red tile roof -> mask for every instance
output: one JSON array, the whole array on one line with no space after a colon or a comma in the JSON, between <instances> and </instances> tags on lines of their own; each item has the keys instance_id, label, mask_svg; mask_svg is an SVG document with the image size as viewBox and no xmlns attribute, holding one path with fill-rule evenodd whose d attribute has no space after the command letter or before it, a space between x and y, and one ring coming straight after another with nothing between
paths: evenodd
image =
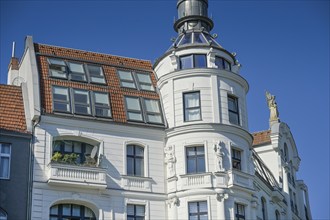
<instances>
[{"instance_id":1,"label":"red tile roof","mask_svg":"<svg viewBox=\"0 0 330 220\"><path fill-rule=\"evenodd\" d=\"M83 89L93 91L107 92L110 94L110 98L113 121L123 123L127 123L124 99L124 95L133 96L159 100L159 94L155 91L141 91L134 89L130 89L121 87L119 78L117 75L117 69L143 72L150 74L153 86L156 87L156 78L152 68L151 62L143 60L121 57L111 55L66 48L35 43L34 45L37 58L40 80L41 105L44 113L51 114L53 113L52 104L52 93L51 95L52 85ZM68 61L77 61L89 64L96 64L102 66L105 75L106 85L100 85L83 82L72 81L65 79L57 79L49 76L49 65L47 59L50 57L56 57Z\"/></svg>"},{"instance_id":2,"label":"red tile roof","mask_svg":"<svg viewBox=\"0 0 330 220\"><path fill-rule=\"evenodd\" d=\"M21 87L17 86L9 85L0 85L0 129L24 133L28 133L27 131L23 100Z\"/></svg>"},{"instance_id":3,"label":"red tile roof","mask_svg":"<svg viewBox=\"0 0 330 220\"><path fill-rule=\"evenodd\" d=\"M271 143L270 135L271 131L270 130L267 130L263 131L252 133L254 139L253 142L253 146L255 146L265 144Z\"/></svg>"}]
</instances>

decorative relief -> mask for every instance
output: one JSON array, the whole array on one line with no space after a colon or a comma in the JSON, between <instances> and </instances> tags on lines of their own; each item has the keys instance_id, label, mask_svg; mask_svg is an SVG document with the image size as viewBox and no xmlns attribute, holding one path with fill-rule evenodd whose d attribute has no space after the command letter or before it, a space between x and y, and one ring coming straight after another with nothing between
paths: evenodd
<instances>
[{"instance_id":1,"label":"decorative relief","mask_svg":"<svg viewBox=\"0 0 330 220\"><path fill-rule=\"evenodd\" d=\"M222 152L225 147L225 143L221 141L220 141L215 144L214 148L216 155L215 153L217 163L216 170L221 172L225 171L224 167L223 166L223 158L225 154Z\"/></svg>"},{"instance_id":2,"label":"decorative relief","mask_svg":"<svg viewBox=\"0 0 330 220\"><path fill-rule=\"evenodd\" d=\"M180 205L180 201L179 198L175 197L173 198L172 198L166 201L166 204L171 208L173 206L179 206Z\"/></svg>"},{"instance_id":3,"label":"decorative relief","mask_svg":"<svg viewBox=\"0 0 330 220\"><path fill-rule=\"evenodd\" d=\"M167 177L170 178L176 175L175 168L176 158L174 152L174 147L173 145L169 145L164 148L165 158L165 162L167 165Z\"/></svg>"},{"instance_id":4,"label":"decorative relief","mask_svg":"<svg viewBox=\"0 0 330 220\"><path fill-rule=\"evenodd\" d=\"M275 100L276 97L273 95L271 95L267 90L266 92L266 96L267 102L270 112L270 120L269 118L270 125L271 125L277 122L280 122L278 109L277 104Z\"/></svg>"},{"instance_id":5,"label":"decorative relief","mask_svg":"<svg viewBox=\"0 0 330 220\"><path fill-rule=\"evenodd\" d=\"M222 201L229 198L228 194L226 193L217 193L217 200L221 202Z\"/></svg>"}]
</instances>

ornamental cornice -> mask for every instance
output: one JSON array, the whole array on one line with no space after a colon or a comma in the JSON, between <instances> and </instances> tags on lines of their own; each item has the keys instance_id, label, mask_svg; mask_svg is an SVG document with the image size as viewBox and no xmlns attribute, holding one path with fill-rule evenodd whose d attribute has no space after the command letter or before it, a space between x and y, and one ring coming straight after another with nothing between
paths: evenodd
<instances>
[{"instance_id":1,"label":"ornamental cornice","mask_svg":"<svg viewBox=\"0 0 330 220\"><path fill-rule=\"evenodd\" d=\"M249 85L247 81L241 76L237 74L230 71L213 68L194 68L190 69L187 69L175 71L166 74L161 76L158 80L158 86L162 88L163 84L170 80L183 78L197 76L204 76L202 77L214 75L231 80L237 83L243 87L246 93L249 91Z\"/></svg>"},{"instance_id":2,"label":"ornamental cornice","mask_svg":"<svg viewBox=\"0 0 330 220\"><path fill-rule=\"evenodd\" d=\"M173 128L165 130L167 138L173 137L179 135L191 133L208 132L222 133L223 132L232 134L237 135L246 140L249 144L249 145L253 145L252 144L253 137L249 132L238 126L232 125L223 124L209 123L200 123L198 124L193 124L180 126Z\"/></svg>"}]
</instances>

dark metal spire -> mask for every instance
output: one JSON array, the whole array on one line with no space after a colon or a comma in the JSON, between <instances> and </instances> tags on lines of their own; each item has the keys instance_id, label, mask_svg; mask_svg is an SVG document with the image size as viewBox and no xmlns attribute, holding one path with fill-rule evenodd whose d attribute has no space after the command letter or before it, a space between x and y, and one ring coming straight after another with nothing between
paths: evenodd
<instances>
[{"instance_id":1,"label":"dark metal spire","mask_svg":"<svg viewBox=\"0 0 330 220\"><path fill-rule=\"evenodd\" d=\"M178 0L177 6L178 14L178 20L175 22L174 27L175 30L180 33L184 31L195 29L193 30L204 30L209 32L212 30L213 26L213 22L208 16L208 0Z\"/></svg>"}]
</instances>

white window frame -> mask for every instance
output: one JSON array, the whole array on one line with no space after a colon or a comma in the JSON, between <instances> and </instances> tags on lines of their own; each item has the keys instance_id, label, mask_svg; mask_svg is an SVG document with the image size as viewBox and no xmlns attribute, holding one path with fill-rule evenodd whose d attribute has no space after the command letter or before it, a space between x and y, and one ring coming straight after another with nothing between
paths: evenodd
<instances>
[{"instance_id":1,"label":"white window frame","mask_svg":"<svg viewBox=\"0 0 330 220\"><path fill-rule=\"evenodd\" d=\"M189 203L192 202L201 202L205 201L207 202L208 218L208 219L212 219L211 210L211 200L210 196L206 196L205 195L201 196L195 196L189 197L184 204L186 206L185 209L185 214L186 218L184 219L189 219Z\"/></svg>"},{"instance_id":2,"label":"white window frame","mask_svg":"<svg viewBox=\"0 0 330 220\"><path fill-rule=\"evenodd\" d=\"M245 162L245 153L244 149L243 149L240 147L236 145L231 142L230 145L230 165L231 169L237 171L246 172L247 168ZM240 171L239 169L234 169L233 166L232 155L233 157L232 153L232 149L239 151L240 151L241 155L241 167Z\"/></svg>"},{"instance_id":3,"label":"white window frame","mask_svg":"<svg viewBox=\"0 0 330 220\"><path fill-rule=\"evenodd\" d=\"M240 107L239 101L240 101L239 97L233 94L227 93L227 100L228 116L228 120L229 124L240 126L241 126L241 122ZM237 112L235 112L229 109L229 98L231 98L235 100L236 100L237 108ZM234 123L230 121L230 112L235 113L237 115L238 119L238 124Z\"/></svg>"},{"instance_id":4,"label":"white window frame","mask_svg":"<svg viewBox=\"0 0 330 220\"><path fill-rule=\"evenodd\" d=\"M0 175L0 179L10 179L11 162L11 157L12 145L9 143L0 143L0 163L1 165L1 161L3 157L9 158L8 174L8 177L1 177ZM1 153L2 147L4 144L9 145L9 153ZM1 166L0 169L3 169Z\"/></svg>"},{"instance_id":5,"label":"white window frame","mask_svg":"<svg viewBox=\"0 0 330 220\"><path fill-rule=\"evenodd\" d=\"M135 71L131 70L117 69L117 74L120 81L120 84L122 88L135 89L133 90L147 91L154 92L155 90L155 88L153 84L151 76L149 72ZM120 71L130 73L132 80L126 80L121 79L119 73ZM141 82L139 80L137 75L139 74L143 75L147 75L148 76L150 80L150 84L149 83ZM151 85L152 89L153 90L146 89L142 89L141 84L143 85ZM133 83L134 87L131 87L123 86L123 82Z\"/></svg>"},{"instance_id":6,"label":"white window frame","mask_svg":"<svg viewBox=\"0 0 330 220\"><path fill-rule=\"evenodd\" d=\"M209 172L208 157L208 143L205 139L205 141L195 142L184 143L182 147L183 151L182 157L185 158L185 162L183 164L183 171L184 175L198 175L198 173L195 173L187 174L187 168L186 153L186 149L187 147L204 146L205 164L205 172L203 173L207 173Z\"/></svg>"},{"instance_id":7,"label":"white window frame","mask_svg":"<svg viewBox=\"0 0 330 220\"><path fill-rule=\"evenodd\" d=\"M125 141L123 145L123 175L128 176L127 171L127 146L130 145L136 145L142 147L144 150L144 176L142 176L140 177L145 177L149 178L149 156L148 158L149 152L149 145L146 145L148 144L137 141ZM140 176L133 176L131 177L135 177L139 178Z\"/></svg>"},{"instance_id":8,"label":"white window frame","mask_svg":"<svg viewBox=\"0 0 330 220\"><path fill-rule=\"evenodd\" d=\"M183 121L186 122L202 121L202 113L201 96L201 91L197 90L199 91L192 91L184 92L182 93L183 109ZM198 93L199 97L199 106L197 107L192 107L188 108L185 104L186 99L185 95L194 94L194 93ZM199 109L200 113L199 115L199 119L191 120L187 120L186 117L186 110L190 110L188 109Z\"/></svg>"},{"instance_id":9,"label":"white window frame","mask_svg":"<svg viewBox=\"0 0 330 220\"><path fill-rule=\"evenodd\" d=\"M127 220L127 205L141 205L145 206L145 220L149 220L150 218L150 202L146 200L142 200L136 199L126 198L125 200L124 217L123 219Z\"/></svg>"}]
</instances>

